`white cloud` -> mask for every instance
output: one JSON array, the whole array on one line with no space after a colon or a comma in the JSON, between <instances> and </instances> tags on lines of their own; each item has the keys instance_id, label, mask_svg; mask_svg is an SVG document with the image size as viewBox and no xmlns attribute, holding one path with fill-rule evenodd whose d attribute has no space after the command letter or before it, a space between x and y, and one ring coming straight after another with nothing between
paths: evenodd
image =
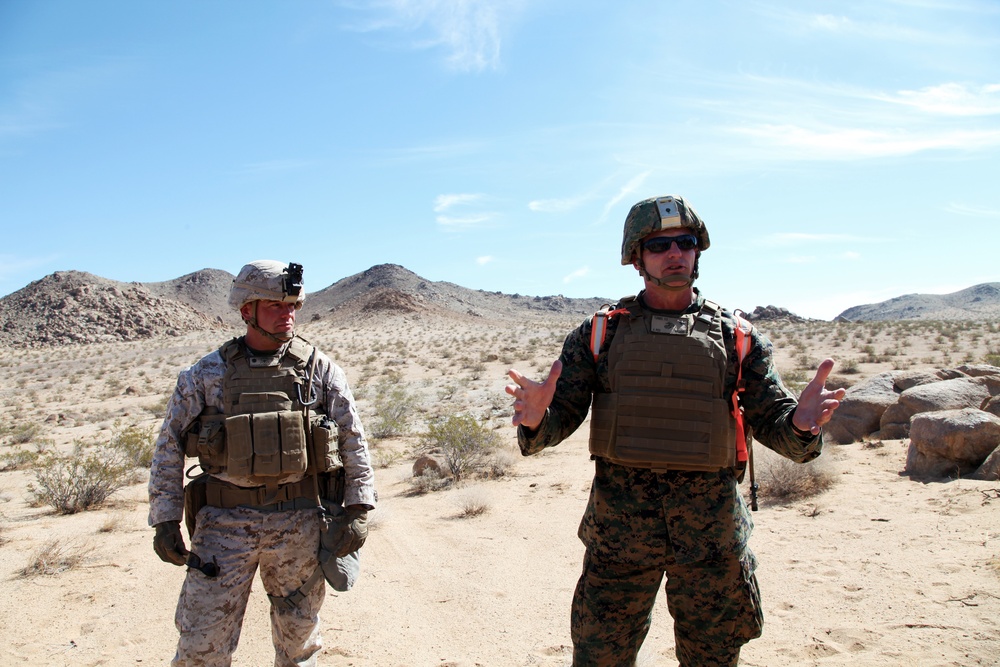
<instances>
[{"instance_id":1,"label":"white cloud","mask_svg":"<svg viewBox=\"0 0 1000 667\"><path fill-rule=\"evenodd\" d=\"M438 213L443 212L457 206L473 203L481 200L484 196L480 194L443 194L436 197L433 210Z\"/></svg>"},{"instance_id":2,"label":"white cloud","mask_svg":"<svg viewBox=\"0 0 1000 667\"><path fill-rule=\"evenodd\" d=\"M481 256L476 259L476 263L481 266L483 266L494 261L494 257L486 255L488 256Z\"/></svg>"},{"instance_id":3,"label":"white cloud","mask_svg":"<svg viewBox=\"0 0 1000 667\"><path fill-rule=\"evenodd\" d=\"M477 71L499 68L501 60L501 34L503 26L519 13L524 4L523 0L386 0L357 7L375 12L378 17L355 29L366 31L394 31L414 34L409 46L415 49L444 49L447 53L445 59L448 66L456 71Z\"/></svg>"},{"instance_id":4,"label":"white cloud","mask_svg":"<svg viewBox=\"0 0 1000 667\"><path fill-rule=\"evenodd\" d=\"M590 269L587 265L581 268L574 271L567 275L563 279L563 283L569 283L575 280L582 278L586 276L590 273Z\"/></svg>"},{"instance_id":5,"label":"white cloud","mask_svg":"<svg viewBox=\"0 0 1000 667\"><path fill-rule=\"evenodd\" d=\"M634 194L642 187L646 180L652 172L650 171L644 171L634 177L619 189L618 193L609 200L605 205L598 223L603 222L612 209L626 197Z\"/></svg>"},{"instance_id":6,"label":"white cloud","mask_svg":"<svg viewBox=\"0 0 1000 667\"><path fill-rule=\"evenodd\" d=\"M852 261L856 261L861 260L862 256L859 252L853 251L846 251L840 255L841 259Z\"/></svg>"},{"instance_id":7,"label":"white cloud","mask_svg":"<svg viewBox=\"0 0 1000 667\"><path fill-rule=\"evenodd\" d=\"M441 226L455 230L481 226L485 223L492 221L496 215L489 213L477 214L457 217L447 216L437 216L436 220Z\"/></svg>"},{"instance_id":8,"label":"white cloud","mask_svg":"<svg viewBox=\"0 0 1000 667\"><path fill-rule=\"evenodd\" d=\"M587 197L578 197L574 198L535 200L528 203L528 208L533 211L547 213L559 213L568 212L574 210L583 204L587 199Z\"/></svg>"},{"instance_id":9,"label":"white cloud","mask_svg":"<svg viewBox=\"0 0 1000 667\"><path fill-rule=\"evenodd\" d=\"M951 149L960 150L974 150L1000 145L1000 129L977 129L959 130L945 129L922 131L873 129L857 127L827 127L816 129L793 125L763 124L729 129L733 133L743 135L770 147L784 149L783 157L787 159L812 160L844 160L908 155L929 150Z\"/></svg>"},{"instance_id":10,"label":"white cloud","mask_svg":"<svg viewBox=\"0 0 1000 667\"><path fill-rule=\"evenodd\" d=\"M918 90L902 90L892 95L880 94L874 97L887 102L913 107L927 113L948 116L983 116L1000 114L1000 84L987 84L979 86L970 86L962 83L951 82L933 86L925 87Z\"/></svg>"}]
</instances>

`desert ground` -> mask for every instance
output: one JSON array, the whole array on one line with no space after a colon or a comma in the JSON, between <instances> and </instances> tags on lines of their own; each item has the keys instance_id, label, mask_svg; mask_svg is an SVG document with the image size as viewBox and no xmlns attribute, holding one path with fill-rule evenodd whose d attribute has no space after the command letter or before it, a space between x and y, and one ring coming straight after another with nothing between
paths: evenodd
<instances>
[{"instance_id":1,"label":"desert ground","mask_svg":"<svg viewBox=\"0 0 1000 667\"><path fill-rule=\"evenodd\" d=\"M362 556L362 577L348 593L327 592L321 664L340 667L570 665L569 606L584 551L575 533L588 496L591 473L584 428L561 445L529 459L519 456L504 388L509 367L541 377L557 354L564 335L577 321L532 319L516 321L432 320L399 314L348 324L308 322L299 331L346 369L370 433L378 419L375 405L395 387L412 407L394 435L370 438L380 500ZM924 484L903 475L906 441L874 441L828 447L816 463L830 487L817 495L780 501L767 492L783 468L757 446L762 499L751 544L758 558L766 622L763 637L745 647L740 664L754 667L864 665L953 666L1000 665L1000 483L956 479ZM156 665L169 663L177 639L172 617L184 570L161 562L152 551L143 471L96 509L64 515L37 501L29 487L38 485L39 451L87 451L127 428L156 430L178 371L223 342L228 332L214 331L136 342L0 351L0 648L2 665ZM777 362L788 385L800 389L822 357L838 359L833 383L850 384L887 369L949 368L997 354L997 323L969 322L762 322L759 327L775 342ZM493 474L424 493L411 476L414 452L432 420L454 413L472 414L502 439ZM234 665L272 665L266 597L257 581ZM671 620L661 599L640 659L641 666L674 664Z\"/></svg>"}]
</instances>

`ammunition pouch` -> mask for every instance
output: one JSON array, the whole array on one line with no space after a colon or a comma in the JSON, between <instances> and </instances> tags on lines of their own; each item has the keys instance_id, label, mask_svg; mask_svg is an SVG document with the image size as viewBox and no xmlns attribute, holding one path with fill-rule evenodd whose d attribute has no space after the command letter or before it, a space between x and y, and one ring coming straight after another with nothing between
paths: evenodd
<instances>
[{"instance_id":1,"label":"ammunition pouch","mask_svg":"<svg viewBox=\"0 0 1000 667\"><path fill-rule=\"evenodd\" d=\"M207 504L206 488L208 480L210 479L208 475L203 474L191 480L184 488L184 507L183 511L185 523L188 532L189 538L193 538L196 526L196 517L201 508Z\"/></svg>"},{"instance_id":2,"label":"ammunition pouch","mask_svg":"<svg viewBox=\"0 0 1000 667\"><path fill-rule=\"evenodd\" d=\"M225 416L213 408L206 408L182 435L186 457L197 457L203 470L211 475L225 472L234 477L245 477L261 484L277 483L294 475L314 472L313 467L307 467L308 459L306 449L311 438L314 448L313 460L317 463L316 471L321 474L343 469L336 424L323 414L310 415L310 427L307 431L302 413L286 410Z\"/></svg>"}]
</instances>

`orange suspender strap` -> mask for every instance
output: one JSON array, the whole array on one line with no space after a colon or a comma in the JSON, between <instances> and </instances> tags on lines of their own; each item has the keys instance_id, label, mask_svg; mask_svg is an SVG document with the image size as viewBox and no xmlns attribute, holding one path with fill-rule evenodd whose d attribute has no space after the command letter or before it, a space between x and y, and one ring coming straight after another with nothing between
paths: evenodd
<instances>
[{"instance_id":1,"label":"orange suspender strap","mask_svg":"<svg viewBox=\"0 0 1000 667\"><path fill-rule=\"evenodd\" d=\"M748 455L743 417L743 413L739 406L738 395L745 390L742 380L742 366L749 350L750 341L749 334L751 326L749 322L737 314L734 314L736 320L735 335L735 346L738 359L736 389L732 394L733 414L736 426L736 439L737 461L745 463L748 459Z\"/></svg>"},{"instance_id":2,"label":"orange suspender strap","mask_svg":"<svg viewBox=\"0 0 1000 667\"><path fill-rule=\"evenodd\" d=\"M590 346L595 362L596 362L606 337L608 317L629 312L627 308L620 308L612 310L610 305L605 305L603 308L595 313L592 320L592 328Z\"/></svg>"}]
</instances>

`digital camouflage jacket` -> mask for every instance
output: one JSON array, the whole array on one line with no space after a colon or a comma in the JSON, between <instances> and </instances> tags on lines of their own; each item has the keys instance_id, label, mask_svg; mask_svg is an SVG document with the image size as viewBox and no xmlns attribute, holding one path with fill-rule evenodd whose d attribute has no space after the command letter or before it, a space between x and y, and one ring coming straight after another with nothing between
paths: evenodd
<instances>
[{"instance_id":1,"label":"digital camouflage jacket","mask_svg":"<svg viewBox=\"0 0 1000 667\"><path fill-rule=\"evenodd\" d=\"M654 502L656 515L667 518L664 530L680 562L717 557L727 553L743 553L753 524L731 469L714 472L670 471L661 473L617 465L598 458L594 489L579 534L588 548L619 549L622 542L635 541L634 527L621 522L621 516L649 516ZM585 421L595 391L610 392L607 354L617 327L618 317L609 319L606 339L596 362L590 349L591 321L590 317L566 337L560 357L563 367L552 403L538 428L532 432L522 426L518 428L518 442L523 455L531 455L563 441ZM755 441L796 462L807 462L819 456L822 446L822 435L803 440L792 431L791 416L797 405L796 397L783 385L773 361L771 342L753 326L750 335L751 347L744 361L742 377L746 388L740 397L747 423L752 427ZM725 399L729 401L736 386L737 358L734 339L735 319L730 311L722 310L722 328L729 361L725 381ZM630 489L631 498L598 498L606 489ZM684 313L696 313L705 301L696 291L696 300ZM639 294L644 314L671 314L646 308Z\"/></svg>"}]
</instances>

